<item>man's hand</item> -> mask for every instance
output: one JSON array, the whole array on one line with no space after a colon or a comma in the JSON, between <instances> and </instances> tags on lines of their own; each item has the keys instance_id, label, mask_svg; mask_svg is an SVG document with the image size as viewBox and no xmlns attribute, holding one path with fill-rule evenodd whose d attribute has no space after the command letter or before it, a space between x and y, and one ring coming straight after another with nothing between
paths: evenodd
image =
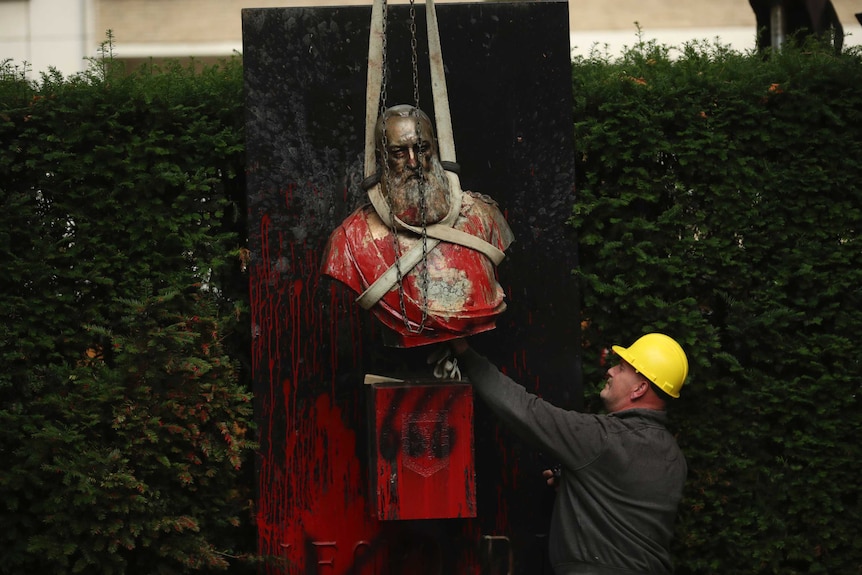
<instances>
[{"instance_id":1,"label":"man's hand","mask_svg":"<svg viewBox=\"0 0 862 575\"><path fill-rule=\"evenodd\" d=\"M428 365L434 365L433 370L433 374L436 379L459 381L461 380L461 375L457 359L454 348L446 342L438 345L427 358Z\"/></svg>"},{"instance_id":2,"label":"man's hand","mask_svg":"<svg viewBox=\"0 0 862 575\"><path fill-rule=\"evenodd\" d=\"M551 469L547 469L542 472L543 476L546 480L547 485L554 488L555 490L559 488L559 479L561 475L561 468L562 467L558 466Z\"/></svg>"}]
</instances>

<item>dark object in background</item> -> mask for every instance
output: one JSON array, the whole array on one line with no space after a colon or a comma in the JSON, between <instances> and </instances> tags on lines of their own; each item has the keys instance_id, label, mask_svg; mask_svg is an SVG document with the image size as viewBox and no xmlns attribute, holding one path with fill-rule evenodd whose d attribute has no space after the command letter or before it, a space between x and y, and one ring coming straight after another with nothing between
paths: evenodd
<instances>
[{"instance_id":1,"label":"dark object in background","mask_svg":"<svg viewBox=\"0 0 862 575\"><path fill-rule=\"evenodd\" d=\"M778 49L787 40L799 42L812 35L822 37L831 30L833 37L833 44L836 52L840 52L843 46L844 31L831 0L748 0L756 16L758 50L764 50L771 47Z\"/></svg>"}]
</instances>

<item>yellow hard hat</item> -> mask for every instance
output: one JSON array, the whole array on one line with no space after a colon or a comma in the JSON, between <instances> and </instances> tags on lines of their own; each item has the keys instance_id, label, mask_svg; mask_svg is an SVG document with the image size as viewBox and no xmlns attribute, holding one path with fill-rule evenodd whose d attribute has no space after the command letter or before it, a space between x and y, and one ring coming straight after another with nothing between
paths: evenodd
<instances>
[{"instance_id":1,"label":"yellow hard hat","mask_svg":"<svg viewBox=\"0 0 862 575\"><path fill-rule=\"evenodd\" d=\"M673 398L677 398L688 374L688 363L686 355L681 347L675 340L668 336L660 333L649 333L636 340L630 347L612 346L614 352L667 394Z\"/></svg>"}]
</instances>

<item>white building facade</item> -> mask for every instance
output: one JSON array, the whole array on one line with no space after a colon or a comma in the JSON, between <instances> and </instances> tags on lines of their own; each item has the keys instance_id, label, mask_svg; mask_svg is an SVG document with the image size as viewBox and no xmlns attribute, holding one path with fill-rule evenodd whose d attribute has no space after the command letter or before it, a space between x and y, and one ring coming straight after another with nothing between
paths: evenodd
<instances>
[{"instance_id":1,"label":"white building facade","mask_svg":"<svg viewBox=\"0 0 862 575\"><path fill-rule=\"evenodd\" d=\"M132 61L151 58L196 58L205 60L224 57L241 51L241 9L254 7L370 5L372 0L0 0L0 58L28 68L33 77L53 67L67 76L88 68L87 58L95 58L110 29L114 33L113 56ZM747 0L569 0L571 38L573 54L587 55L594 46L613 55L638 42L638 28L643 38L676 47L695 39L719 42L740 51L755 49L755 16ZM862 43L862 30L853 13L862 10L862 1L832 0L846 34L845 47ZM439 0L438 4L462 0Z\"/></svg>"}]
</instances>

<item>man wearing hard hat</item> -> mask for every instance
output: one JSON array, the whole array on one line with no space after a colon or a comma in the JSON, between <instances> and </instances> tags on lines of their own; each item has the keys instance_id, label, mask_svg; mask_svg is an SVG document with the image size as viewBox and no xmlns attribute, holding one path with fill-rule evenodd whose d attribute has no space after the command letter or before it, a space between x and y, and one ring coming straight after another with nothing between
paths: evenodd
<instances>
[{"instance_id":1,"label":"man wearing hard hat","mask_svg":"<svg viewBox=\"0 0 862 575\"><path fill-rule=\"evenodd\" d=\"M667 427L666 402L678 397L689 370L685 353L676 341L664 334L650 333L640 338L629 347L612 346L621 361L608 370L601 396L608 415L585 414L559 408L528 392L501 372L460 338L451 343L460 369L490 408L514 432L560 462L562 471L558 477L547 471L548 482L558 488L549 533L550 562L556 575L623 575L672 573L670 543L687 473L686 461Z\"/></svg>"}]
</instances>

